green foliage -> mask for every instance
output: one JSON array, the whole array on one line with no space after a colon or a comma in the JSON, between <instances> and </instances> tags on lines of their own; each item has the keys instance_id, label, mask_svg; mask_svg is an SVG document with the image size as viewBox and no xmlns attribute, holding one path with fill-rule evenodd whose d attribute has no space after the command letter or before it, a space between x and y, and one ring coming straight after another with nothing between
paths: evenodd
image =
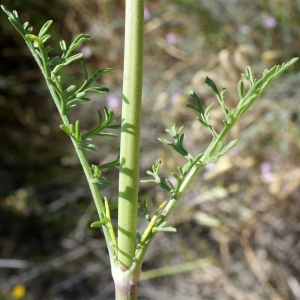
<instances>
[{"instance_id":1,"label":"green foliage","mask_svg":"<svg viewBox=\"0 0 300 300\"><path fill-rule=\"evenodd\" d=\"M172 194L174 191L174 187L171 182L167 179L166 180L162 180L159 175L160 168L161 166L161 162L159 162L159 163L155 165L155 163L152 167L153 172L149 171L147 171L147 174L150 175L154 177L154 179L146 180L141 180L142 183L148 183L155 182L162 188L168 192L169 192Z\"/></svg>"},{"instance_id":2,"label":"green foliage","mask_svg":"<svg viewBox=\"0 0 300 300\"><path fill-rule=\"evenodd\" d=\"M176 133L176 128L175 124L174 124L171 129L166 129L167 132L171 134L173 138L175 143L172 143L164 139L160 138L159 139L161 142L172 147L172 148L180 154L187 158L189 158L190 157L188 152L187 151L183 146L184 134L181 134L182 131L184 127L182 126Z\"/></svg>"},{"instance_id":3,"label":"green foliage","mask_svg":"<svg viewBox=\"0 0 300 300\"><path fill-rule=\"evenodd\" d=\"M111 242L112 242L114 253L113 257L116 262L117 256L118 248L115 234L111 219L110 212L110 208L108 203L108 199L105 197L104 196L105 206L105 213L101 213L101 220L99 221L93 222L91 225L91 227L96 228L104 226L108 229L109 234Z\"/></svg>"},{"instance_id":4,"label":"green foliage","mask_svg":"<svg viewBox=\"0 0 300 300\"><path fill-rule=\"evenodd\" d=\"M66 42L62 40L59 42L62 52L61 56L49 57L49 52L53 49L49 46L45 46L46 41L51 37L47 32L53 21L47 21L42 27L38 35L32 34L33 28L29 26L28 22L22 24L16 11L11 12L3 6L1 6L4 12L8 15L8 19L17 30L21 34L40 68L43 74L52 97L61 116L63 123L60 127L71 139L86 176L96 205L100 221L93 224L93 227L98 226L105 225L104 233L108 241L108 248L113 258L117 258L117 248L115 235L110 218L110 208L106 198L102 201L97 185L112 185L112 183L106 180L102 175L102 168L117 168L119 165L119 154L116 160L101 166L89 165L85 152L87 150L96 150L92 142L94 136L100 136L115 137L116 135L112 133L102 131L106 129L117 129L121 126L114 123L112 110L103 107L105 117L104 121L101 111L98 111L98 117L99 121L97 126L83 134L81 128L79 119L73 125L70 119L69 112L73 109L77 107L77 102L87 102L91 99L85 96L89 93L105 94L109 92L109 89L105 87L95 87L91 86L102 74L114 72L114 69L109 68L100 70L89 77L85 64L81 62L84 78L84 82L78 90L75 85L71 85L67 88L63 88L62 77L59 73L62 68L83 57L82 53L73 54L74 50L82 43L90 40L89 34L81 34L67 47Z\"/></svg>"},{"instance_id":5,"label":"green foliage","mask_svg":"<svg viewBox=\"0 0 300 300\"><path fill-rule=\"evenodd\" d=\"M82 53L73 54L74 51L81 43L90 41L90 35L86 34L80 34L68 47L64 40L59 41L62 52L61 56L49 57L49 52L53 49L49 46L45 46L46 41L52 36L47 33L52 23L51 19L42 26L37 36L32 34L33 28L29 26L28 22L22 24L16 11L10 12L6 7L1 6L4 12L8 15L8 19L23 37L40 68L44 76L54 101L59 111L64 122L60 127L78 146L82 150L88 150L95 151L96 149L92 142L94 136L99 136L116 137L115 133L104 132L103 129L116 129L120 128L120 124L114 124L113 118L114 114L112 110L103 107L105 119L104 121L101 111L98 111L98 117L99 121L97 126L83 134L81 133L80 120L76 121L75 126L70 122L69 111L77 107L77 102L87 102L92 100L86 96L89 93L105 94L109 92L109 89L105 87L93 87L91 86L102 74L114 72L114 69L108 68L97 71L90 78L85 65L81 60L81 65L83 70L84 82L78 90L75 85L71 85L67 88L63 88L62 79L61 75L57 75L62 68L83 57ZM94 178L92 181L101 184L112 185L101 174L101 169L115 167L119 166L119 155L117 160L102 166L91 166Z\"/></svg>"},{"instance_id":6,"label":"green foliage","mask_svg":"<svg viewBox=\"0 0 300 300\"><path fill-rule=\"evenodd\" d=\"M169 214L173 208L201 168L209 163L215 163L219 158L227 153L237 142L237 140L233 140L223 147L223 140L233 126L249 107L274 80L281 74L290 68L299 58L293 58L287 63L280 66L275 66L269 70L265 70L261 79L258 80L254 79L249 67L246 68L246 74L241 75L249 82L250 88L244 97L244 89L242 80L238 84L238 92L240 100L237 106L230 111L227 108L224 99L225 88L219 91L214 81L207 77L205 81L218 100L225 116L224 126L220 133L213 128L209 120L213 103L212 103L204 110L201 101L194 91L189 92L190 96L194 99L196 105L187 104L187 107L194 110L199 113L200 117L196 117L198 121L212 133L212 141L204 153L200 153L194 157L186 151L183 145L184 134L182 134L183 126L176 132L175 123L172 128L166 130L173 136L174 144L164 139L158 138L161 142L173 148L178 153L189 161L182 167L177 167L178 172L173 172L172 175L177 181L176 187L167 179L163 180L159 174L161 163L152 166L152 172L147 170L147 174L155 178L141 181L147 183L155 182L162 188L171 194L171 198L168 205L161 211L161 215L155 219L155 226L152 228L160 228L161 224L165 224L165 219Z\"/></svg>"}]
</instances>

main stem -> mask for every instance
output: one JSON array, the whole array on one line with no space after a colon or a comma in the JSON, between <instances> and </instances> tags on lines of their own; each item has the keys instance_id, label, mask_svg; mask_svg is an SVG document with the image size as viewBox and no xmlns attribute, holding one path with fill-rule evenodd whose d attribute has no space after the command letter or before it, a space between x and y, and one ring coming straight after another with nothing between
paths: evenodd
<instances>
[{"instance_id":1,"label":"main stem","mask_svg":"<svg viewBox=\"0 0 300 300\"><path fill-rule=\"evenodd\" d=\"M144 12L144 0L126 0L125 31L124 75L123 82L122 124L121 131L120 170L119 184L118 231L118 257L119 265L122 271L129 270L133 262L135 252L136 244L137 214L138 197L139 169L140 135L142 84L143 54L143 34Z\"/></svg>"}]
</instances>

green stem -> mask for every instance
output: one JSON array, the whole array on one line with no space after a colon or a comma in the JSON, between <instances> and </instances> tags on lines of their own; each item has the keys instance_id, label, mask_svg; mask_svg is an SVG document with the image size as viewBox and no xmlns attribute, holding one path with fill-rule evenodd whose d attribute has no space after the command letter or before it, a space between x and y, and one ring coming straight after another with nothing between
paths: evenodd
<instances>
[{"instance_id":1,"label":"green stem","mask_svg":"<svg viewBox=\"0 0 300 300\"><path fill-rule=\"evenodd\" d=\"M80 148L76 141L71 138L74 147L88 182L95 205L98 213L99 219L101 219L101 213L104 214L105 210L105 206L104 206L98 186L98 183L92 183L93 177L90 165L86 157L84 150ZM64 124L68 127L70 126L70 120L67 114L62 114L60 103L60 100L55 92L53 87L47 81L47 77L50 77L50 68L46 66L44 67L45 73L44 72L46 82L47 82L48 88L60 114ZM114 261L114 252L108 228L103 225L103 230L107 244L109 252L110 260L113 265Z\"/></svg>"},{"instance_id":2,"label":"green stem","mask_svg":"<svg viewBox=\"0 0 300 300\"><path fill-rule=\"evenodd\" d=\"M202 164L198 165L194 165L186 176L182 183L180 185L178 192L171 198L161 214L157 220L156 224L160 224L165 221L178 202L181 197L192 182L195 177L203 166ZM220 141L222 141L228 132L238 120L238 118L231 123L225 126L219 135L218 138L213 141L206 151L202 157L200 161L204 161L213 153L217 146ZM136 258L138 261L142 261L144 256L146 253L148 248L155 237L156 233L152 233L149 237L146 244L137 252Z\"/></svg>"},{"instance_id":3,"label":"green stem","mask_svg":"<svg viewBox=\"0 0 300 300\"><path fill-rule=\"evenodd\" d=\"M125 35L124 72L123 91L122 118L120 156L119 200L118 235L118 260L123 271L128 270L132 264L135 252L136 244L137 212L138 199L139 169L140 135L140 123L141 107L142 85L143 51L143 34L144 12L144 0L126 0Z\"/></svg>"},{"instance_id":4,"label":"green stem","mask_svg":"<svg viewBox=\"0 0 300 300\"><path fill-rule=\"evenodd\" d=\"M217 146L220 141L222 141L229 131L234 125L237 122L238 118L237 118L229 125L225 125L225 126L219 135L218 138L213 141L211 146L208 147L208 148L202 157L200 161L204 161L213 153ZM178 197L176 200L178 201L179 199L190 185L195 177L203 166L202 164L198 165L194 165L191 170L185 178L185 179L182 183L179 189Z\"/></svg>"},{"instance_id":5,"label":"green stem","mask_svg":"<svg viewBox=\"0 0 300 300\"><path fill-rule=\"evenodd\" d=\"M98 186L98 184L92 182L93 178L92 172L84 151L78 145L73 139L71 139L79 159L82 166L90 188L95 204L100 221L101 219L101 213L103 214L105 211L105 207L101 198L100 192ZM112 242L112 238L110 235L109 230L106 226L102 226L106 241L109 252L110 260L112 265L114 262L114 251Z\"/></svg>"},{"instance_id":6,"label":"green stem","mask_svg":"<svg viewBox=\"0 0 300 300\"><path fill-rule=\"evenodd\" d=\"M92 182L93 178L92 172L84 151L82 148L80 148L76 141L71 138L73 144L85 174L93 197L100 220L101 218L101 213L103 214L105 211L105 209L97 184ZM58 97L52 85L48 82L47 78L51 78L51 72L50 67L47 63L46 55L43 50L44 50L44 46L42 44L41 49L43 65L43 74L47 83L48 88L53 99L60 114L64 124L68 127L70 126L70 120L67 114L62 113L61 105L61 101ZM111 242L111 237L107 228L104 225L103 228L104 234L106 239L110 257L111 263L114 263L114 251Z\"/></svg>"}]
</instances>

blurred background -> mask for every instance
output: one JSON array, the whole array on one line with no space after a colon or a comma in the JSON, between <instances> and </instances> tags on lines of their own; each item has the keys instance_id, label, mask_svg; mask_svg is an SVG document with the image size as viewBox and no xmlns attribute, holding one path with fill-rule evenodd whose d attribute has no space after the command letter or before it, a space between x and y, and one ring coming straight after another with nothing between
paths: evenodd
<instances>
[{"instance_id":1,"label":"blurred background","mask_svg":"<svg viewBox=\"0 0 300 300\"><path fill-rule=\"evenodd\" d=\"M169 219L169 224L177 228L177 233L158 234L146 257L143 269L144 273L138 287L139 299L173 299L300 300L300 294L300 107L299 103L300 87L299 62L292 69L278 79L249 110L231 132L228 141L239 138L238 144L215 164L208 165L198 176ZM82 171L69 139L59 128L61 121L42 79L42 75L21 38L8 21L4 13L0 11L0 142L0 298L5 300L22 299L27 300L114 299L114 289L105 245L101 231L89 226L98 218ZM300 55L300 0L256 1L217 0L205 1L181 0L159 1L145 1L145 41L144 78L140 173L143 180L153 163L162 162L162 176L167 177L183 162L179 156L158 141L157 137L169 138L164 130L176 123L178 128L184 125L186 146L193 155L205 150L212 137L195 118L196 114L184 106L192 101L187 92L191 89L196 91L205 106L215 101L204 82L205 76L212 78L220 89L226 87L226 104L231 108L237 104L237 83L246 66L251 66L256 78L260 78L263 70ZM83 44L80 48L90 73L106 67L115 68L117 73L103 75L97 82L111 89L110 94L97 96L72 113L74 120L80 118L83 128L91 128L97 121L97 110L105 105L115 111L116 120L120 120L122 84L124 17L124 0L54 0L50 2L29 0L3 0L1 4L18 11L21 22L29 21L36 34L47 20L52 19L54 23L50 30L52 37L47 43L52 46L51 57L60 54L59 39L64 39L68 44L80 33L91 33L91 42ZM117 154L119 139L102 138L97 141L98 153L89 153L89 159L93 164L114 159ZM140 198L149 200L149 210L153 211L165 199L166 194L156 186L141 184ZM79 62L65 69L65 84L81 84L83 77ZM216 129L222 127L222 111L216 104L211 117ZM117 199L116 186L101 190L114 203ZM117 170L104 173L107 179L117 183ZM145 221L141 216L140 231L145 227Z\"/></svg>"}]
</instances>

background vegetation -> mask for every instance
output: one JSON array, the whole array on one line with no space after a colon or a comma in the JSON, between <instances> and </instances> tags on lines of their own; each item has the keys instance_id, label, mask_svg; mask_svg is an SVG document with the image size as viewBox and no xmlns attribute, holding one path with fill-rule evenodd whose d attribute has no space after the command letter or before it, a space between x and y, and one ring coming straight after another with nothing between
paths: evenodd
<instances>
[{"instance_id":1,"label":"background vegetation","mask_svg":"<svg viewBox=\"0 0 300 300\"><path fill-rule=\"evenodd\" d=\"M175 234L159 234L149 251L143 269L145 271L177 265L173 275L163 276L165 269L143 275L139 287L139 299L199 299L292 300L300 299L300 205L300 145L299 86L299 63L271 87L237 125L230 139L239 138L239 144L215 165L210 165L199 176L169 221L179 231ZM101 231L88 227L97 217L85 179L69 140L58 127L61 122L36 65L24 43L2 13L0 19L0 123L0 258L0 299L79 299L84 300L113 299L114 291L104 242ZM146 1L144 79L141 178L154 162L163 161L162 167L167 177L176 166L179 158L156 139L165 136L165 128L184 125L189 149L194 154L196 148L204 150L210 136L185 106L191 100L186 95L191 87L199 94L206 105L215 100L203 82L206 74L215 80L219 88L227 87L227 102L229 106L237 101L236 85L245 66L251 65L259 78L264 68L299 55L300 50L300 0L254 1L217 0L207 1L181 0L163 1ZM115 68L117 73L104 75L100 84L111 88L111 93L96 98L82 110L78 109L73 116L85 121L81 128L87 128L97 120L96 110L104 105L115 110L116 118L120 118L123 57L124 1L114 0L72 0L63 1L3 0L2 4L11 10L16 9L24 22L28 20L36 31L49 19L55 20L51 30L53 55L59 50L58 39L62 38L69 42L82 32L91 34L93 40L81 48L90 72L107 67ZM99 162L116 155L118 139L114 141L99 140L97 154L90 154L90 162ZM141 185L141 199L149 199L160 203L164 198L164 192L149 185ZM79 64L78 68L68 69L70 82L75 83L83 78ZM104 195L117 199L116 187L104 189ZM212 116L217 124L222 119L221 110L214 108ZM106 177L116 182L117 172L107 172ZM207 259L205 266L199 263L199 258ZM191 271L182 272L192 265Z\"/></svg>"}]
</instances>

